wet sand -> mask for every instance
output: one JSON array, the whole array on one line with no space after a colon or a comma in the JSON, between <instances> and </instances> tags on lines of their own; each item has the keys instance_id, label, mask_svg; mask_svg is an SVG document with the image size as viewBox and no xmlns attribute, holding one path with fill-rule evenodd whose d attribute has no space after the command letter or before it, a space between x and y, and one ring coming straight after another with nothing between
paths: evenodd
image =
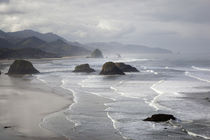
<instances>
[{"instance_id":1,"label":"wet sand","mask_svg":"<svg viewBox=\"0 0 210 140\"><path fill-rule=\"evenodd\" d=\"M12 77L2 74L0 77L0 139L5 140L47 140L65 140L66 138L57 135L41 127L40 128L40 123L44 117L51 113L56 112L68 107L73 102L72 97L68 96L63 98L64 94L56 92L51 88L45 85L31 76L17 77Z\"/></svg>"}]
</instances>

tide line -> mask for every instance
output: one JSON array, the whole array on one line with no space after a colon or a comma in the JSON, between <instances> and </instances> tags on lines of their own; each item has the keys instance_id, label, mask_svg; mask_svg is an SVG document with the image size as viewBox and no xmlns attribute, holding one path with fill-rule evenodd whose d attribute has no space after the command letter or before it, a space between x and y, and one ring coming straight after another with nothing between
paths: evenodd
<instances>
[{"instance_id":1,"label":"tide line","mask_svg":"<svg viewBox=\"0 0 210 140\"><path fill-rule=\"evenodd\" d=\"M204 79L191 74L189 72L185 72L185 75L192 78L197 79L197 80L210 83L210 80Z\"/></svg>"},{"instance_id":2,"label":"tide line","mask_svg":"<svg viewBox=\"0 0 210 140\"><path fill-rule=\"evenodd\" d=\"M157 103L158 98L160 98L160 96L164 95L162 94L166 94L165 93L155 88L157 86L164 82L164 80L161 80L151 86L150 88L158 94L158 95L153 98L149 104L151 106L154 108L155 108L156 111L160 110L160 108L164 108L165 109L170 110L170 109Z\"/></svg>"}]
</instances>

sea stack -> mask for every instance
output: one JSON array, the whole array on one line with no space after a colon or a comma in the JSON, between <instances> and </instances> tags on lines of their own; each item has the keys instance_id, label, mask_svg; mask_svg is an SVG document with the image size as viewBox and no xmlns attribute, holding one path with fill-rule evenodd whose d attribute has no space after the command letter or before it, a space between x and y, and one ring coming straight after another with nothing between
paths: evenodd
<instances>
[{"instance_id":1,"label":"sea stack","mask_svg":"<svg viewBox=\"0 0 210 140\"><path fill-rule=\"evenodd\" d=\"M101 75L125 75L125 73L116 66L115 63L111 62L106 62L103 66L101 71L100 74Z\"/></svg>"},{"instance_id":2,"label":"sea stack","mask_svg":"<svg viewBox=\"0 0 210 140\"><path fill-rule=\"evenodd\" d=\"M160 122L165 122L171 120L176 120L176 119L173 115L167 114L155 114L153 115L152 116L145 119L143 120L146 121Z\"/></svg>"},{"instance_id":3,"label":"sea stack","mask_svg":"<svg viewBox=\"0 0 210 140\"><path fill-rule=\"evenodd\" d=\"M31 62L24 60L15 60L12 65L11 65L7 74L9 75L22 74L35 74L40 72L36 69L34 67Z\"/></svg>"},{"instance_id":4,"label":"sea stack","mask_svg":"<svg viewBox=\"0 0 210 140\"><path fill-rule=\"evenodd\" d=\"M91 58L103 58L103 54L102 54L101 50L97 49L95 49L91 54Z\"/></svg>"},{"instance_id":5,"label":"sea stack","mask_svg":"<svg viewBox=\"0 0 210 140\"><path fill-rule=\"evenodd\" d=\"M139 70L132 66L124 63L119 62L121 63L115 63L116 66L124 72L139 72Z\"/></svg>"},{"instance_id":6,"label":"sea stack","mask_svg":"<svg viewBox=\"0 0 210 140\"><path fill-rule=\"evenodd\" d=\"M95 70L91 68L90 68L89 64L82 64L77 66L76 66L74 71L72 72L84 72L88 73L95 72Z\"/></svg>"}]
</instances>

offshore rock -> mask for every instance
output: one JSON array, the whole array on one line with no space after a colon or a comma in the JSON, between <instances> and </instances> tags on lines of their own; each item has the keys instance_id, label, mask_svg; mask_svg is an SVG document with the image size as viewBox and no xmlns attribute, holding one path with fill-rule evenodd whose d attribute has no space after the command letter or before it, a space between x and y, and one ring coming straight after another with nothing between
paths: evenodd
<instances>
[{"instance_id":1,"label":"offshore rock","mask_svg":"<svg viewBox=\"0 0 210 140\"><path fill-rule=\"evenodd\" d=\"M15 60L12 65L11 65L7 74L9 75L18 74L35 74L40 72L35 68L34 67L31 62L24 60Z\"/></svg>"},{"instance_id":2,"label":"offshore rock","mask_svg":"<svg viewBox=\"0 0 210 140\"><path fill-rule=\"evenodd\" d=\"M91 68L90 68L89 64L82 64L77 66L76 66L74 71L72 72L87 72L88 73L95 72L95 70Z\"/></svg>"},{"instance_id":3,"label":"offshore rock","mask_svg":"<svg viewBox=\"0 0 210 140\"><path fill-rule=\"evenodd\" d=\"M146 121L160 122L165 122L171 120L176 120L176 119L173 115L167 114L155 114L153 115L152 116L145 119L143 120Z\"/></svg>"},{"instance_id":4,"label":"offshore rock","mask_svg":"<svg viewBox=\"0 0 210 140\"><path fill-rule=\"evenodd\" d=\"M125 73L114 64L116 63L110 62L106 62L103 66L101 71L100 74L101 75L125 75Z\"/></svg>"},{"instance_id":5,"label":"offshore rock","mask_svg":"<svg viewBox=\"0 0 210 140\"><path fill-rule=\"evenodd\" d=\"M132 66L124 63L115 63L116 66L124 72L139 72L139 70Z\"/></svg>"}]
</instances>

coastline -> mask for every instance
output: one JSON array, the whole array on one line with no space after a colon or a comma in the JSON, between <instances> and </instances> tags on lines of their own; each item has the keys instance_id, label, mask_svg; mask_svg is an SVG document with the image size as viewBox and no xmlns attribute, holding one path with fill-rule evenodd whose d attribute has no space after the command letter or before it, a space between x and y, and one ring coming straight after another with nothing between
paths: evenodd
<instances>
[{"instance_id":1,"label":"coastline","mask_svg":"<svg viewBox=\"0 0 210 140\"><path fill-rule=\"evenodd\" d=\"M7 75L2 74L0 77L0 114L1 112L0 121L0 139L9 140L66 140L66 138L62 136L57 135L39 125L44 117L51 113L60 111L69 106L73 103L73 97L69 94L68 98L61 96L65 96L65 93L62 93L62 91L55 91L46 85L43 85L43 83L32 76L27 75L22 77L11 77Z\"/></svg>"},{"instance_id":2,"label":"coastline","mask_svg":"<svg viewBox=\"0 0 210 140\"><path fill-rule=\"evenodd\" d=\"M32 61L43 61L58 60L72 59L77 58L85 58L88 56L86 55L82 56L70 56L55 58L33 58L35 59L27 58L23 58L21 59ZM10 63L14 61L14 60L18 60L15 58L13 59L0 59L0 63L3 63L1 62L6 63Z\"/></svg>"}]
</instances>

